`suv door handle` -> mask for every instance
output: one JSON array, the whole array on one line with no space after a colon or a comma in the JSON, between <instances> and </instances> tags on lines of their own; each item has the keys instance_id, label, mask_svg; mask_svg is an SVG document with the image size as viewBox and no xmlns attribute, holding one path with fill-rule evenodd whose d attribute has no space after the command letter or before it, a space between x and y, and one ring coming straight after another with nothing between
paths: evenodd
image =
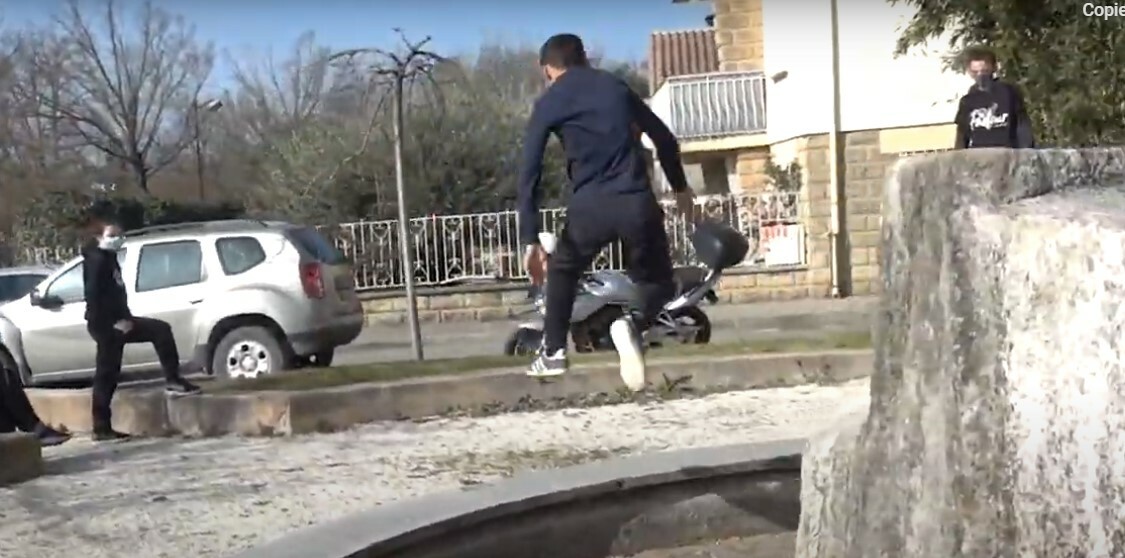
<instances>
[{"instance_id":1,"label":"suv door handle","mask_svg":"<svg viewBox=\"0 0 1125 558\"><path fill-rule=\"evenodd\" d=\"M203 303L203 299L197 299L199 300L194 300L190 301L191 306L192 305L196 305L201 303L202 301Z\"/></svg>"}]
</instances>

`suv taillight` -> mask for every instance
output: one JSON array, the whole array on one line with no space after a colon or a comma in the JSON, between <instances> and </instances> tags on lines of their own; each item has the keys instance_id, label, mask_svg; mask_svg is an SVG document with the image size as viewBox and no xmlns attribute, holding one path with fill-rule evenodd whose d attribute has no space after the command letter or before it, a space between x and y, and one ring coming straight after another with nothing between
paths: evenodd
<instances>
[{"instance_id":1,"label":"suv taillight","mask_svg":"<svg viewBox=\"0 0 1125 558\"><path fill-rule=\"evenodd\" d=\"M317 299L325 297L325 291L322 274L322 269L320 263L309 263L300 265L300 275L302 286L307 297Z\"/></svg>"}]
</instances>

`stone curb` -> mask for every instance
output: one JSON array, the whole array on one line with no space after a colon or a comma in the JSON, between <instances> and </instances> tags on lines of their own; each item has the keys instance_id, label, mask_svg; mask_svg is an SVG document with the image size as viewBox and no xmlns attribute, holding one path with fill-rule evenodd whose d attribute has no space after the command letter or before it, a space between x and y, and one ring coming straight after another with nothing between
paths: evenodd
<instances>
[{"instance_id":1,"label":"stone curb","mask_svg":"<svg viewBox=\"0 0 1125 558\"><path fill-rule=\"evenodd\" d=\"M2 433L0 437L0 487L23 482L36 478L44 473L44 467L41 446L36 436L24 433Z\"/></svg>"},{"instance_id":2,"label":"stone curb","mask_svg":"<svg viewBox=\"0 0 1125 558\"><path fill-rule=\"evenodd\" d=\"M610 460L553 470L526 473L498 483L387 504L325 524L308 527L239 554L233 558L309 558L449 556L496 556L523 557L588 556L588 546L611 547L612 554L629 555L654 548L665 548L712 537L746 536L795 530L802 453L807 443L802 439L683 450ZM551 539L562 542L568 548L557 548ZM534 524L530 532L517 524ZM721 514L743 516L733 521ZM754 494L744 489L757 484ZM699 507L702 500L716 505ZM616 508L616 512L604 513L605 508ZM674 487L675 495L662 490ZM707 481L725 481L720 486Z\"/></svg>"},{"instance_id":3,"label":"stone curb","mask_svg":"<svg viewBox=\"0 0 1125 558\"><path fill-rule=\"evenodd\" d=\"M114 426L120 430L143 436L216 436L227 435L264 436L336 431L367 422L424 418L462 409L508 408L532 401L549 401L618 391L622 385L615 363L580 367L550 383L540 383L526 377L522 370L500 370L380 383L361 384L297 392L269 391L240 394L221 394L169 399L159 390L120 390L114 400ZM650 381L657 385L690 377L685 383L698 391L726 391L798 385L812 383L836 383L869 376L873 365L873 354L869 349L830 352L737 356L706 359L656 359L649 364ZM76 433L90 430L89 390L27 389L29 397L44 422Z\"/></svg>"}]
</instances>

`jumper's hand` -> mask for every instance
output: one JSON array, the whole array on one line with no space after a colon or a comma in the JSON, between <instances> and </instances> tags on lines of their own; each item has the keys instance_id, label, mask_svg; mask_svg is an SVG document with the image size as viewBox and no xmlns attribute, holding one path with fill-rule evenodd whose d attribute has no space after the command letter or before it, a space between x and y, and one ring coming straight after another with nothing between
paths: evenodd
<instances>
[{"instance_id":1,"label":"jumper's hand","mask_svg":"<svg viewBox=\"0 0 1125 558\"><path fill-rule=\"evenodd\" d=\"M547 254L543 247L539 244L532 244L527 246L524 256L524 267L527 271L533 285L540 286L544 284L546 278Z\"/></svg>"}]
</instances>

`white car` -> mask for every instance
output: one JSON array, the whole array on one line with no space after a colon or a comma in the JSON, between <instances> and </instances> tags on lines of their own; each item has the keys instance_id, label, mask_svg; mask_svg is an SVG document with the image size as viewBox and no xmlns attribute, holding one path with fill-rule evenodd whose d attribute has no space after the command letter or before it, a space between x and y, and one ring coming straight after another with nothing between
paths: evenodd
<instances>
[{"instance_id":1,"label":"white car","mask_svg":"<svg viewBox=\"0 0 1125 558\"><path fill-rule=\"evenodd\" d=\"M309 364L330 365L336 348L354 341L363 327L364 315L356 293L351 266L333 245L313 228L279 222L236 220L153 227L129 232L119 257L133 315L162 319L170 324L184 364L193 363L219 377L254 377ZM0 308L0 362L20 371L26 384L91 378L94 370L95 345L86 330L82 262L81 256L58 268L28 294ZM123 372L157 369L160 364L150 344L129 344L124 351Z\"/></svg>"}]
</instances>

